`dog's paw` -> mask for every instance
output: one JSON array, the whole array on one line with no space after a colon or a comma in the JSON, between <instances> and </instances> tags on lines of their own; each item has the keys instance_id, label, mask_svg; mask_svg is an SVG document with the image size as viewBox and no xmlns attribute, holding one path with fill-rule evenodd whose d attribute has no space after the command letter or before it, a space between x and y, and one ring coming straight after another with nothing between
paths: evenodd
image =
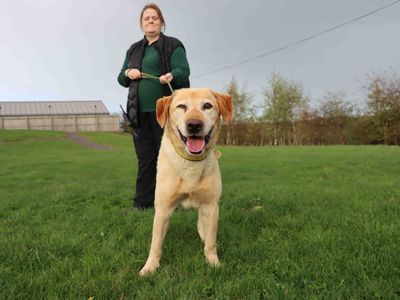
<instances>
[{"instance_id":1,"label":"dog's paw","mask_svg":"<svg viewBox=\"0 0 400 300\"><path fill-rule=\"evenodd\" d=\"M154 270L152 271L146 268L142 268L139 273L139 276L144 277L144 276L152 274L154 271Z\"/></svg>"},{"instance_id":2,"label":"dog's paw","mask_svg":"<svg viewBox=\"0 0 400 300\"><path fill-rule=\"evenodd\" d=\"M217 255L215 254L211 255L209 255L206 257L207 261L211 266L216 267L220 267L220 263Z\"/></svg>"},{"instance_id":3,"label":"dog's paw","mask_svg":"<svg viewBox=\"0 0 400 300\"><path fill-rule=\"evenodd\" d=\"M155 272L159 265L157 264L152 264L146 263L144 267L140 270L139 275L141 277L149 275Z\"/></svg>"}]
</instances>

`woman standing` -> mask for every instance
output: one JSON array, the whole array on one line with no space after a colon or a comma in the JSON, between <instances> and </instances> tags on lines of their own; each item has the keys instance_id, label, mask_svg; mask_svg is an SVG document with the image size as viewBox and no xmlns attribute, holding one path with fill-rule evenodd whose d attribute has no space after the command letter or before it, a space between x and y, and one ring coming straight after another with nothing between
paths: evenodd
<instances>
[{"instance_id":1,"label":"woman standing","mask_svg":"<svg viewBox=\"0 0 400 300\"><path fill-rule=\"evenodd\" d=\"M134 207L144 209L153 206L155 189L157 159L163 132L156 119L156 102L159 98L172 94L168 84L169 82L174 89L189 87L189 79L190 71L184 46L178 39L164 35L161 30L165 27L165 22L161 11L156 4L150 3L143 8L140 17L141 28L145 35L143 39L135 43L128 49L124 63L117 80L123 87L129 87L127 106L127 114L134 131L134 145L138 162L138 172L136 182L136 193L133 203ZM148 74L159 77L159 80L143 78L142 73Z\"/></svg>"}]
</instances>

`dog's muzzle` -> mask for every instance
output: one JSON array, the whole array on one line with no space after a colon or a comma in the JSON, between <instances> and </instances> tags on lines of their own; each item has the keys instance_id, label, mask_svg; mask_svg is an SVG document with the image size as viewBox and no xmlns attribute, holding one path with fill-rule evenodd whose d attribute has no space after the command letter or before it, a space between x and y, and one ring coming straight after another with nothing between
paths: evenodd
<instances>
[{"instance_id":1,"label":"dog's muzzle","mask_svg":"<svg viewBox=\"0 0 400 300\"><path fill-rule=\"evenodd\" d=\"M209 142L211 138L213 127L210 130L207 134L208 135L202 136L198 135L198 132L200 132L203 126L203 124L199 125L198 123L191 124L192 129L189 129L189 124L187 125L187 129L189 133L189 135L188 136L184 136L180 130L178 129L180 140L185 144L187 152L188 152L195 155L200 154L204 151L205 147Z\"/></svg>"}]
</instances>

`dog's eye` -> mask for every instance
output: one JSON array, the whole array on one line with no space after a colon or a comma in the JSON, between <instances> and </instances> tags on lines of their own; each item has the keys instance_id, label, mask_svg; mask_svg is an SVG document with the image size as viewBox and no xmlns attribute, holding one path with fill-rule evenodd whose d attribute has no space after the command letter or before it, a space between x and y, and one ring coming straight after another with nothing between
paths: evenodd
<instances>
[{"instance_id":1,"label":"dog's eye","mask_svg":"<svg viewBox=\"0 0 400 300\"><path fill-rule=\"evenodd\" d=\"M213 107L212 104L208 103L205 103L203 106L204 111L205 110L210 109Z\"/></svg>"},{"instance_id":2,"label":"dog's eye","mask_svg":"<svg viewBox=\"0 0 400 300\"><path fill-rule=\"evenodd\" d=\"M187 109L186 105L182 104L178 104L180 105L177 105L177 108L183 109L185 112Z\"/></svg>"}]
</instances>

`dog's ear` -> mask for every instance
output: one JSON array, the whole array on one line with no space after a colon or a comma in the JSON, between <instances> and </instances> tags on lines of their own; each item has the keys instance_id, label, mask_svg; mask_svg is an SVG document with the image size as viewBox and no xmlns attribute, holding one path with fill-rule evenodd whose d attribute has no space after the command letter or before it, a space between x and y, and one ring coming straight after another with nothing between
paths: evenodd
<instances>
[{"instance_id":1,"label":"dog's ear","mask_svg":"<svg viewBox=\"0 0 400 300\"><path fill-rule=\"evenodd\" d=\"M164 128L166 124L168 117L170 104L172 99L172 95L170 96L166 96L161 98L157 100L156 105L156 114L157 120L162 129L163 128Z\"/></svg>"},{"instance_id":2,"label":"dog's ear","mask_svg":"<svg viewBox=\"0 0 400 300\"><path fill-rule=\"evenodd\" d=\"M213 93L215 97L225 124L231 122L233 115L233 104L231 95L219 93L213 91Z\"/></svg>"}]
</instances>

